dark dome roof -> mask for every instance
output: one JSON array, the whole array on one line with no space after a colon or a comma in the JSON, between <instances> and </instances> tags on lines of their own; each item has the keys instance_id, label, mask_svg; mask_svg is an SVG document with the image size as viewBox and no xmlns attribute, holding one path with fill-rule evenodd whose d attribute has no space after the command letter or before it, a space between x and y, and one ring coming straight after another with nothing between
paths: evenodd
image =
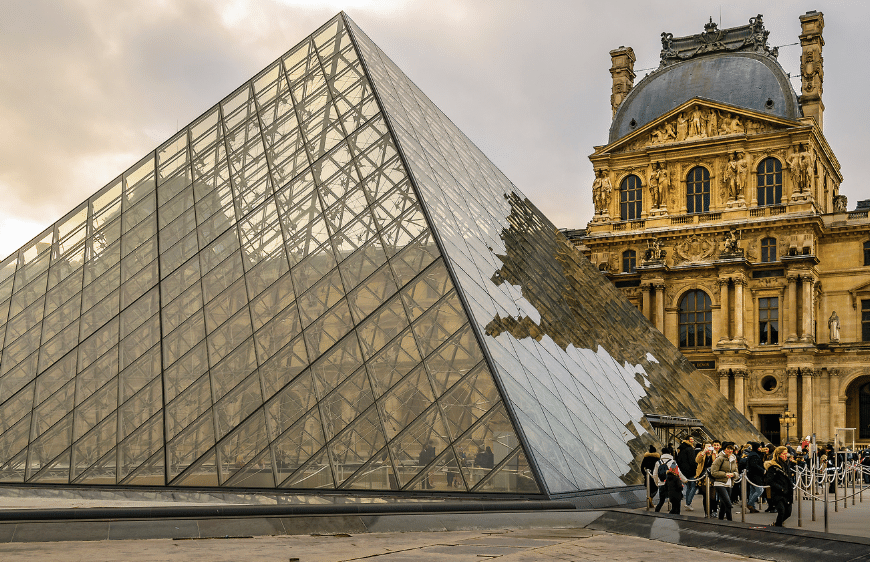
<instances>
[{"instance_id":1,"label":"dark dome roof","mask_svg":"<svg viewBox=\"0 0 870 562\"><path fill-rule=\"evenodd\" d=\"M801 115L797 97L786 74L778 62L769 56L752 52L733 52L712 54L669 65L659 69L643 79L629 93L618 109L610 129L609 142L613 142L693 98L697 97L720 102L786 119L796 120ZM769 98L773 103L771 108L768 103Z\"/></svg>"}]
</instances>

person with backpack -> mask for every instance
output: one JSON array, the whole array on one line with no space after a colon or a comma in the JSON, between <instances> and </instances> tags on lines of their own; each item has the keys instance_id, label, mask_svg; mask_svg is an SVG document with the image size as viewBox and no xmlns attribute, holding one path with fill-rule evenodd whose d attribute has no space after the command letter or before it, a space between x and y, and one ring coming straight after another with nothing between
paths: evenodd
<instances>
[{"instance_id":1,"label":"person with backpack","mask_svg":"<svg viewBox=\"0 0 870 562\"><path fill-rule=\"evenodd\" d=\"M668 475L668 471L673 468L677 470L681 484L686 482L686 477L679 473L679 469L673 455L673 447L667 446L662 449L661 456L654 469L653 473L656 485L658 487L659 501L654 511L659 512L664 504L669 498ZM679 514L679 501L677 501L676 513ZM682 497L682 486L680 486L680 500ZM674 513L673 501L670 513Z\"/></svg>"},{"instance_id":2,"label":"person with backpack","mask_svg":"<svg viewBox=\"0 0 870 562\"><path fill-rule=\"evenodd\" d=\"M722 448L711 467L711 475L714 480L714 485L719 501L719 511L718 516L720 520L725 519L732 521L732 511L731 492L738 475L737 458L734 453L734 443L730 442L726 442L722 444Z\"/></svg>"},{"instance_id":3,"label":"person with backpack","mask_svg":"<svg viewBox=\"0 0 870 562\"><path fill-rule=\"evenodd\" d=\"M749 513L758 513L759 511L755 506L755 502L759 499L764 489L765 468L763 458L761 452L761 444L757 442L750 442L750 450L745 454L746 463L745 468L748 481L748 498L746 498L745 505Z\"/></svg>"}]
</instances>

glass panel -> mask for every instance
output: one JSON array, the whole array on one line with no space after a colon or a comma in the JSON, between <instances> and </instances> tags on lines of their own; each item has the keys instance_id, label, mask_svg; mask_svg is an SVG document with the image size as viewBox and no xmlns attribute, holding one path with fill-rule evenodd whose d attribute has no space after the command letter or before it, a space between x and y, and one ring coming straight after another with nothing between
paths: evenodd
<instances>
[{"instance_id":1,"label":"glass panel","mask_svg":"<svg viewBox=\"0 0 870 562\"><path fill-rule=\"evenodd\" d=\"M167 402L173 399L206 371L208 367L206 347L204 341L197 345L186 355L178 361L174 363L164 371L165 388L166 398Z\"/></svg>"},{"instance_id":2,"label":"glass panel","mask_svg":"<svg viewBox=\"0 0 870 562\"><path fill-rule=\"evenodd\" d=\"M255 337L256 341L259 361L263 363L301 333L302 327L300 322L296 304L292 304L279 314L261 329L257 333Z\"/></svg>"},{"instance_id":3,"label":"glass panel","mask_svg":"<svg viewBox=\"0 0 870 562\"><path fill-rule=\"evenodd\" d=\"M499 394L491 375L485 364L481 363L458 384L453 387L449 392L439 399L448 422L452 436L457 436L461 434L500 400Z\"/></svg>"},{"instance_id":4,"label":"glass panel","mask_svg":"<svg viewBox=\"0 0 870 562\"><path fill-rule=\"evenodd\" d=\"M168 474L170 481L174 479L184 470L208 451L215 444L212 414L210 410L199 418L171 441L167 445L167 459L169 463ZM204 478L212 485L217 485L217 475L215 469L213 475L213 482L208 478ZM205 469L205 474L212 474L212 470L215 468L213 464Z\"/></svg>"},{"instance_id":5,"label":"glass panel","mask_svg":"<svg viewBox=\"0 0 870 562\"><path fill-rule=\"evenodd\" d=\"M502 404L498 405L495 409L458 442L454 447L461 460L460 466L465 480L471 487L487 475L494 466L498 464L519 445L511 423Z\"/></svg>"},{"instance_id":6,"label":"glass panel","mask_svg":"<svg viewBox=\"0 0 870 562\"><path fill-rule=\"evenodd\" d=\"M115 446L116 430L116 417L113 413L83 438L72 446L72 459L70 479L73 480L98 461ZM111 458L111 463L104 463L102 467L108 472L103 475L111 485L115 483L115 459Z\"/></svg>"},{"instance_id":7,"label":"glass panel","mask_svg":"<svg viewBox=\"0 0 870 562\"><path fill-rule=\"evenodd\" d=\"M75 410L74 439L79 439L109 415L115 411L118 405L118 382L116 377L103 386L89 397L81 402ZM105 451L93 459L94 463ZM114 427L112 436L114 440Z\"/></svg>"},{"instance_id":8,"label":"glass panel","mask_svg":"<svg viewBox=\"0 0 870 562\"><path fill-rule=\"evenodd\" d=\"M28 462L26 472L26 479L29 480L40 471L47 472L53 468L51 462L63 452L69 453L68 448L71 442L72 426L72 415L69 414L37 439L32 439L28 452ZM69 464L68 455L65 467L58 467L54 474L45 476L48 480L58 479L63 482L68 482Z\"/></svg>"},{"instance_id":9,"label":"glass panel","mask_svg":"<svg viewBox=\"0 0 870 562\"><path fill-rule=\"evenodd\" d=\"M305 293L298 298L299 309L299 313L301 317L302 325L306 327L328 309L337 303L345 294L341 279L337 268L330 273Z\"/></svg>"},{"instance_id":10,"label":"glass panel","mask_svg":"<svg viewBox=\"0 0 870 562\"><path fill-rule=\"evenodd\" d=\"M360 322L388 299L398 290L390 268L385 265L351 293L348 300L357 322Z\"/></svg>"},{"instance_id":11,"label":"glass panel","mask_svg":"<svg viewBox=\"0 0 870 562\"><path fill-rule=\"evenodd\" d=\"M258 373L254 373L214 405L214 409L218 432L217 437L221 438L238 425L244 419L263 404L263 400Z\"/></svg>"},{"instance_id":12,"label":"glass panel","mask_svg":"<svg viewBox=\"0 0 870 562\"><path fill-rule=\"evenodd\" d=\"M423 470L407 485L405 489L415 491L442 490L449 491L455 489L459 491L467 491L459 467L459 462L456 458L452 448L448 447L428 468ZM408 474L413 474L416 464L402 469Z\"/></svg>"},{"instance_id":13,"label":"glass panel","mask_svg":"<svg viewBox=\"0 0 870 562\"><path fill-rule=\"evenodd\" d=\"M324 428L327 439L331 439L374 402L373 395L364 369L360 369L355 373L346 379L338 388L325 398L320 401L319 405L324 423Z\"/></svg>"},{"instance_id":14,"label":"glass panel","mask_svg":"<svg viewBox=\"0 0 870 562\"><path fill-rule=\"evenodd\" d=\"M272 395L288 382L298 375L308 364L304 341L302 337L298 337L286 346L261 366L259 370L267 397Z\"/></svg>"},{"instance_id":15,"label":"glass panel","mask_svg":"<svg viewBox=\"0 0 870 562\"><path fill-rule=\"evenodd\" d=\"M470 325L466 325L450 338L437 350L424 360L431 375L436 391L440 394L452 386L472 368L484 359Z\"/></svg>"},{"instance_id":16,"label":"glass panel","mask_svg":"<svg viewBox=\"0 0 870 562\"><path fill-rule=\"evenodd\" d=\"M295 298L292 284L289 274L285 276L265 290L257 297L252 299L250 305L253 321L254 329L258 329L275 316L292 302Z\"/></svg>"},{"instance_id":17,"label":"glass panel","mask_svg":"<svg viewBox=\"0 0 870 562\"><path fill-rule=\"evenodd\" d=\"M172 483L174 485L200 487L207 486L211 487L219 484L217 472L217 464L215 452L214 449L205 455L191 467L187 472Z\"/></svg>"},{"instance_id":18,"label":"glass panel","mask_svg":"<svg viewBox=\"0 0 870 562\"><path fill-rule=\"evenodd\" d=\"M165 452L162 448L147 461L143 463L131 474L126 477L121 483L125 485L162 486L166 484L165 473Z\"/></svg>"},{"instance_id":19,"label":"glass panel","mask_svg":"<svg viewBox=\"0 0 870 562\"><path fill-rule=\"evenodd\" d=\"M339 484L355 472L378 451L385 445L385 438L375 408L371 408L361 416L332 441L327 445L334 460L336 475L336 480Z\"/></svg>"},{"instance_id":20,"label":"glass panel","mask_svg":"<svg viewBox=\"0 0 870 562\"><path fill-rule=\"evenodd\" d=\"M219 474L224 484L233 485L233 482L228 482L232 477L236 480L246 479L249 485L256 485L260 487L275 487L271 463L263 465L261 457L256 464L251 462L257 454L267 448L268 441L263 410L261 409L256 412L218 444L217 449L220 466ZM267 457L268 462L272 459Z\"/></svg>"},{"instance_id":21,"label":"glass panel","mask_svg":"<svg viewBox=\"0 0 870 562\"><path fill-rule=\"evenodd\" d=\"M119 419L118 434L119 440L124 439L153 415L159 411L162 406L162 390L160 378L156 378L133 397L119 408Z\"/></svg>"},{"instance_id":22,"label":"glass panel","mask_svg":"<svg viewBox=\"0 0 870 562\"><path fill-rule=\"evenodd\" d=\"M379 238L373 238L340 264L339 268L346 287L356 287L366 278L386 262L387 258L381 246Z\"/></svg>"},{"instance_id":23,"label":"glass panel","mask_svg":"<svg viewBox=\"0 0 870 562\"><path fill-rule=\"evenodd\" d=\"M413 424L397 438L390 442L390 450L397 466L399 482L402 487L416 474L427 466L449 445L450 441L447 431L440 413L437 408L432 408ZM429 485L424 484L424 487L432 488L431 475Z\"/></svg>"},{"instance_id":24,"label":"glass panel","mask_svg":"<svg viewBox=\"0 0 870 562\"><path fill-rule=\"evenodd\" d=\"M402 297L412 322L427 310L453 287L443 260L439 260L410 283L402 289Z\"/></svg>"},{"instance_id":25,"label":"glass panel","mask_svg":"<svg viewBox=\"0 0 870 562\"><path fill-rule=\"evenodd\" d=\"M367 362L367 366L376 397L384 394L388 389L405 375L421 361L414 337L409 327Z\"/></svg>"},{"instance_id":26,"label":"glass panel","mask_svg":"<svg viewBox=\"0 0 870 562\"><path fill-rule=\"evenodd\" d=\"M364 466L360 469L351 477L346 480L342 487L349 489L388 490L399 490L398 481L391 462L387 449L386 448L377 454Z\"/></svg>"},{"instance_id":27,"label":"glass panel","mask_svg":"<svg viewBox=\"0 0 870 562\"><path fill-rule=\"evenodd\" d=\"M491 492L500 493L524 493L533 494L541 493L535 481L534 475L524 453L519 447L505 460L503 465L495 470L483 481L477 487L475 491L483 493Z\"/></svg>"},{"instance_id":28,"label":"glass panel","mask_svg":"<svg viewBox=\"0 0 870 562\"><path fill-rule=\"evenodd\" d=\"M238 346L252 335L251 320L247 306L232 318L208 336L208 344L210 364L216 364L227 354Z\"/></svg>"},{"instance_id":29,"label":"glass panel","mask_svg":"<svg viewBox=\"0 0 870 562\"><path fill-rule=\"evenodd\" d=\"M359 367L363 362L356 334L350 334L317 361L312 367L312 372L317 387L318 395L321 399Z\"/></svg>"},{"instance_id":30,"label":"glass panel","mask_svg":"<svg viewBox=\"0 0 870 562\"><path fill-rule=\"evenodd\" d=\"M435 398L425 371L421 366L414 370L400 383L378 402L379 411L388 439L392 439L401 431L412 422L425 410L430 407Z\"/></svg>"},{"instance_id":31,"label":"glass panel","mask_svg":"<svg viewBox=\"0 0 870 562\"><path fill-rule=\"evenodd\" d=\"M256 362L253 341L250 338L227 356L221 363L211 369L211 377L213 393L215 402L221 398L256 369Z\"/></svg>"},{"instance_id":32,"label":"glass panel","mask_svg":"<svg viewBox=\"0 0 870 562\"><path fill-rule=\"evenodd\" d=\"M359 327L357 331L364 354L368 358L372 356L393 339L409 324L400 298L395 297L373 314Z\"/></svg>"},{"instance_id":33,"label":"glass panel","mask_svg":"<svg viewBox=\"0 0 870 562\"><path fill-rule=\"evenodd\" d=\"M418 343L425 356L436 348L461 326L467 322L467 318L455 291L450 293L413 323L412 327L418 339Z\"/></svg>"},{"instance_id":34,"label":"glass panel","mask_svg":"<svg viewBox=\"0 0 870 562\"><path fill-rule=\"evenodd\" d=\"M335 488L335 483L329 461L329 452L325 446L320 452L315 455L302 467L296 471L279 486L286 488Z\"/></svg>"},{"instance_id":35,"label":"glass panel","mask_svg":"<svg viewBox=\"0 0 870 562\"><path fill-rule=\"evenodd\" d=\"M346 334L353 326L353 321L346 300L342 301L307 328L304 333L305 338L310 357L316 357L322 354Z\"/></svg>"}]
</instances>

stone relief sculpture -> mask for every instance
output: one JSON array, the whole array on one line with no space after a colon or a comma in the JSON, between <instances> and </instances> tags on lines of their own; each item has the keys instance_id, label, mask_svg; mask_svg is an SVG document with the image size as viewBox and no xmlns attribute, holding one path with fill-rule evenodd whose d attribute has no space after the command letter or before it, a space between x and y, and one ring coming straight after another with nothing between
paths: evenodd
<instances>
[{"instance_id":1,"label":"stone relief sculpture","mask_svg":"<svg viewBox=\"0 0 870 562\"><path fill-rule=\"evenodd\" d=\"M834 212L847 212L847 196L841 195L834 195L833 202Z\"/></svg>"},{"instance_id":2,"label":"stone relief sculpture","mask_svg":"<svg viewBox=\"0 0 870 562\"><path fill-rule=\"evenodd\" d=\"M595 209L595 213L599 215L609 215L608 211L611 194L613 190L612 185L604 169L599 169L592 186L593 196L593 201Z\"/></svg>"},{"instance_id":3,"label":"stone relief sculpture","mask_svg":"<svg viewBox=\"0 0 870 562\"><path fill-rule=\"evenodd\" d=\"M736 168L736 176L735 180L736 184L736 197L739 199L745 199L747 178L749 169L749 161L744 152L740 151L734 155L737 157Z\"/></svg>"},{"instance_id":4,"label":"stone relief sculpture","mask_svg":"<svg viewBox=\"0 0 870 562\"><path fill-rule=\"evenodd\" d=\"M741 120L740 116L726 112L720 112L714 109L707 109L696 104L686 112L681 112L677 117L666 122L651 130L648 136L643 135L628 145L624 150L635 150L650 145L658 145L694 139L701 139L727 135L748 133L755 134L769 131L773 129L772 125L760 121L749 119Z\"/></svg>"},{"instance_id":5,"label":"stone relief sculpture","mask_svg":"<svg viewBox=\"0 0 870 562\"><path fill-rule=\"evenodd\" d=\"M741 151L732 154L728 162L724 165L722 174L723 182L720 195L727 203L728 207L745 205L746 184L749 168L749 161L745 154Z\"/></svg>"},{"instance_id":6,"label":"stone relief sculpture","mask_svg":"<svg viewBox=\"0 0 870 562\"><path fill-rule=\"evenodd\" d=\"M695 263L709 261L713 254L716 246L708 239L695 235L690 238L675 246L674 251L675 261Z\"/></svg>"},{"instance_id":7,"label":"stone relief sculpture","mask_svg":"<svg viewBox=\"0 0 870 562\"><path fill-rule=\"evenodd\" d=\"M839 343L840 337L840 321L836 311L833 311L830 318L829 317L828 323L830 334L830 342L835 343Z\"/></svg>"}]
</instances>

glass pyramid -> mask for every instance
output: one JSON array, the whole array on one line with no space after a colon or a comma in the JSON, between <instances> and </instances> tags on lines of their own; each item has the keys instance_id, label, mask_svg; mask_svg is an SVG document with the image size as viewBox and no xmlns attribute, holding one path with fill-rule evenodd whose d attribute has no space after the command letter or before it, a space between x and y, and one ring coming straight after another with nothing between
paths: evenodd
<instances>
[{"instance_id":1,"label":"glass pyramid","mask_svg":"<svg viewBox=\"0 0 870 562\"><path fill-rule=\"evenodd\" d=\"M0 264L0 483L510 493L551 495L641 483L636 460L656 439L644 413L693 416L738 440L758 433L579 253L343 12Z\"/></svg>"}]
</instances>

